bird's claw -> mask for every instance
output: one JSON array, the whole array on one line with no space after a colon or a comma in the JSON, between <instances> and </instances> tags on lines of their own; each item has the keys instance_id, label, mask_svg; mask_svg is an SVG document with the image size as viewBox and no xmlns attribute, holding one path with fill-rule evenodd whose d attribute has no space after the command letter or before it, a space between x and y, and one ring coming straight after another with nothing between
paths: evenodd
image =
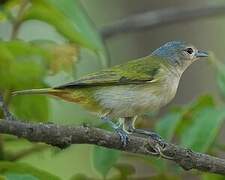
<instances>
[{"instance_id":1,"label":"bird's claw","mask_svg":"<svg viewBox=\"0 0 225 180\"><path fill-rule=\"evenodd\" d=\"M173 158L164 154L163 152L165 148L167 143L157 134L155 133L153 134L149 137L157 143L153 146L155 147L152 147L154 151L154 155L157 155L163 158L167 159L172 160Z\"/></svg>"},{"instance_id":2,"label":"bird's claw","mask_svg":"<svg viewBox=\"0 0 225 180\"><path fill-rule=\"evenodd\" d=\"M172 160L173 160L173 158L164 154L163 151L165 147L166 146L162 147L161 145L157 144L156 143L154 150L157 151L158 155L161 157L165 159Z\"/></svg>"},{"instance_id":3,"label":"bird's claw","mask_svg":"<svg viewBox=\"0 0 225 180\"><path fill-rule=\"evenodd\" d=\"M120 127L119 127L115 129L116 132L119 136L123 147L127 147L125 146L127 145L129 140L128 139L128 134Z\"/></svg>"},{"instance_id":4,"label":"bird's claw","mask_svg":"<svg viewBox=\"0 0 225 180\"><path fill-rule=\"evenodd\" d=\"M163 139L162 137L155 133L152 133L150 136L151 139L157 142L158 145L160 145L160 147L165 148L166 144L166 143Z\"/></svg>"}]
</instances>

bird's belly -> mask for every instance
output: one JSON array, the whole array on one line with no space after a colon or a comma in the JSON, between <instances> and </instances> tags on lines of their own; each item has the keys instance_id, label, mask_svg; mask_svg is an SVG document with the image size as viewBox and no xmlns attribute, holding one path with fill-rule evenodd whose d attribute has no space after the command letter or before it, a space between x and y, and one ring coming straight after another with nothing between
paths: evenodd
<instances>
[{"instance_id":1,"label":"bird's belly","mask_svg":"<svg viewBox=\"0 0 225 180\"><path fill-rule=\"evenodd\" d=\"M155 86L152 89L152 84L147 84L143 85L128 85L109 87L102 88L101 90L97 91L96 96L100 104L106 112L108 111L112 117L130 117L147 112L157 111L158 109L169 102L174 96L176 92L177 86L176 84L174 88L167 88L171 86L164 85L162 86Z\"/></svg>"}]
</instances>

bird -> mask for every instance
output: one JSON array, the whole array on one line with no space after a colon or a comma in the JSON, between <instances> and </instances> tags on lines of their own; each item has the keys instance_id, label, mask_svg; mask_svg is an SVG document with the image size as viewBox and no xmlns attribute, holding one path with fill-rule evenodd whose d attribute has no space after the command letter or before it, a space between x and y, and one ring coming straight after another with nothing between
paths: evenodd
<instances>
[{"instance_id":1,"label":"bird","mask_svg":"<svg viewBox=\"0 0 225 180\"><path fill-rule=\"evenodd\" d=\"M109 123L113 129L117 132L123 145L126 146L129 141L128 135L131 134L145 135L160 141L162 137L154 132L142 129L135 128L135 121L137 117L147 112L152 112L158 110L170 102L176 94L180 79L184 71L194 62L200 58L207 57L208 53L205 51L199 50L191 44L181 41L171 41L164 44L150 54L144 57L126 62L122 64L113 66L84 76L74 81L58 86L50 88L21 90L13 92L12 95L35 94L41 94L53 96L67 101L79 104L91 112L97 115L105 122Z\"/></svg>"}]
</instances>

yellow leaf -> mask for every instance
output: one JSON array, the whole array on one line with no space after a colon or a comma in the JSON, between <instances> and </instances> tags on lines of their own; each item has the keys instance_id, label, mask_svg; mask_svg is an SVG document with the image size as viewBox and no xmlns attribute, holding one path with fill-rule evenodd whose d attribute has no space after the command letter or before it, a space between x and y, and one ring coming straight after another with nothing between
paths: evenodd
<instances>
[{"instance_id":1,"label":"yellow leaf","mask_svg":"<svg viewBox=\"0 0 225 180\"><path fill-rule=\"evenodd\" d=\"M50 48L50 52L52 56L52 57L50 60L49 69L51 74L55 74L63 70L69 72L67 71L72 72L74 65L78 60L79 56L79 47L73 44L65 44L61 45L55 45L51 47Z\"/></svg>"}]
</instances>

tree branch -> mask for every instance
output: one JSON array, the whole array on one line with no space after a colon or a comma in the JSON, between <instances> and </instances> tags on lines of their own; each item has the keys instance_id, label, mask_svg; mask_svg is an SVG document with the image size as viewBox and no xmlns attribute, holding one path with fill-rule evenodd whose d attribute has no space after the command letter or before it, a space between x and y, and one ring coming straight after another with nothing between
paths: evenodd
<instances>
[{"instance_id":1,"label":"tree branch","mask_svg":"<svg viewBox=\"0 0 225 180\"><path fill-rule=\"evenodd\" d=\"M17 15L13 21L12 24L12 30L10 40L16 39L16 38L18 34L19 29L22 22L22 18L21 18L23 15L24 11L27 6L29 2L29 0L23 0L20 5Z\"/></svg>"},{"instance_id":2,"label":"tree branch","mask_svg":"<svg viewBox=\"0 0 225 180\"><path fill-rule=\"evenodd\" d=\"M154 147L157 143L153 140L134 136L129 136L129 144L125 147L121 146L121 143L119 138L116 134L100 129L92 127L82 126L77 126L73 127L69 126L63 126L52 124L41 124L43 123L35 124L27 123L19 121L5 120L0 120L0 133L14 135L20 138L24 138L30 141L35 142L43 142L47 144L61 148L65 148L72 144L93 144L104 147L116 149L128 152L141 154L148 155L152 155L153 149L150 147ZM186 170L195 169L202 171L210 172L225 175L225 160L221 159L208 155L194 152L189 149L182 148L177 146L173 144L166 144L165 148L163 149L162 153L170 158Z\"/></svg>"},{"instance_id":3,"label":"tree branch","mask_svg":"<svg viewBox=\"0 0 225 180\"><path fill-rule=\"evenodd\" d=\"M146 30L161 26L175 23L182 22L186 23L187 21L191 21L203 18L213 17L214 16L225 15L225 5L216 5L212 6L188 8L184 7L174 8L170 8L162 10L152 11L134 15L117 21L111 24L103 26L100 30L100 32L102 35L104 39L106 39L119 34L124 33L134 32Z\"/></svg>"}]
</instances>

